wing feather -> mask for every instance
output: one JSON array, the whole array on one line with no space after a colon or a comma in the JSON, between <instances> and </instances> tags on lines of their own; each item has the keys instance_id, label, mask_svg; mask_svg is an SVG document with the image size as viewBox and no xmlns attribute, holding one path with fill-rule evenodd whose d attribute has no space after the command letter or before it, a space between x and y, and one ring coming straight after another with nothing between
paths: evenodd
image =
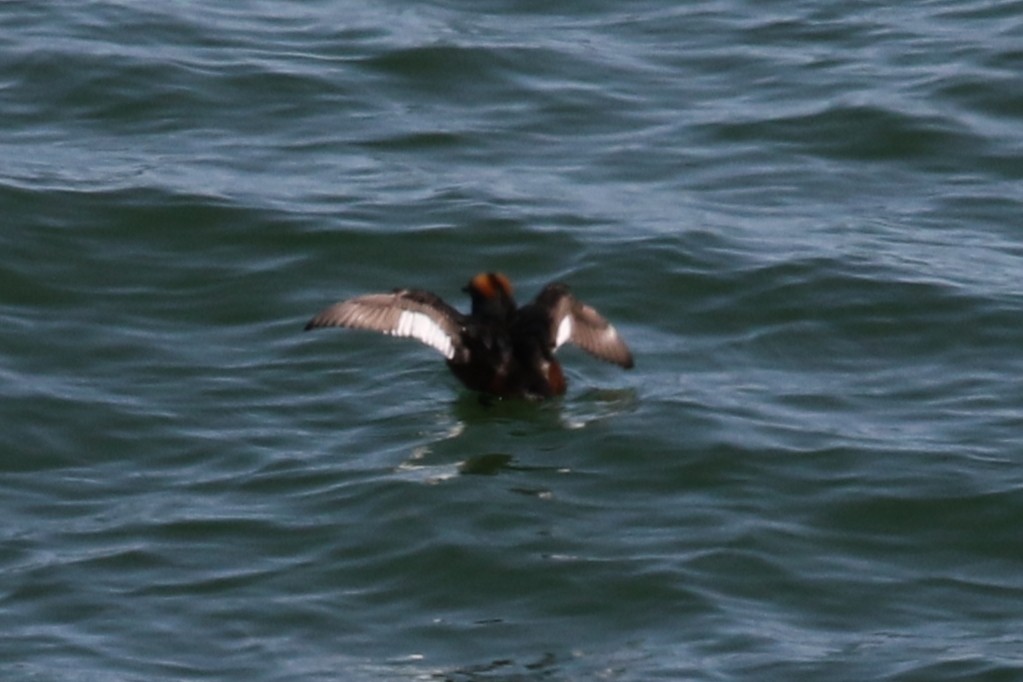
<instances>
[{"instance_id":1,"label":"wing feather","mask_svg":"<svg viewBox=\"0 0 1023 682\"><path fill-rule=\"evenodd\" d=\"M554 283L546 286L537 297L535 304L548 310L551 327L551 336L555 350L566 343L572 343L598 358L618 365L626 369L634 367L634 361L630 350L613 325L593 308L576 299L566 285L559 283Z\"/></svg>"},{"instance_id":2,"label":"wing feather","mask_svg":"<svg viewBox=\"0 0 1023 682\"><path fill-rule=\"evenodd\" d=\"M324 309L307 323L305 330L327 327L342 327L375 331L398 337L413 338L439 351L449 360L453 359L461 347L461 331L463 324L463 315L430 292L404 289L387 294L370 294L342 301Z\"/></svg>"}]
</instances>

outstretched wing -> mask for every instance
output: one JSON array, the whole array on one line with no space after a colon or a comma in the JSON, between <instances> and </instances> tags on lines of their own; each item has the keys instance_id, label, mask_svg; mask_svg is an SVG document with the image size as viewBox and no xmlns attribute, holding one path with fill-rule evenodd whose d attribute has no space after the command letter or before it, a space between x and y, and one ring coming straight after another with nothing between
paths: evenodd
<instances>
[{"instance_id":1,"label":"outstretched wing","mask_svg":"<svg viewBox=\"0 0 1023 682\"><path fill-rule=\"evenodd\" d=\"M460 334L464 316L431 292L404 289L388 294L370 294L342 301L323 310L307 323L305 330L326 327L343 327L376 331L393 336L413 338L439 351L449 360L453 359L461 346Z\"/></svg>"},{"instance_id":2,"label":"outstretched wing","mask_svg":"<svg viewBox=\"0 0 1023 682\"><path fill-rule=\"evenodd\" d=\"M581 302L573 296L567 285L559 283L553 283L546 286L537 297L534 304L547 310L551 326L550 333L555 350L565 343L572 343L598 358L618 365L627 369L635 366L631 352L614 327L593 308Z\"/></svg>"}]
</instances>

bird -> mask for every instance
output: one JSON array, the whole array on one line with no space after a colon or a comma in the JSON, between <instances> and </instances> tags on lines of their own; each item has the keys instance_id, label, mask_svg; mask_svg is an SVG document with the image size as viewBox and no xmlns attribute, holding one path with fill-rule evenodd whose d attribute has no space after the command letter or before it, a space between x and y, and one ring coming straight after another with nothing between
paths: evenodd
<instances>
[{"instance_id":1,"label":"bird","mask_svg":"<svg viewBox=\"0 0 1023 682\"><path fill-rule=\"evenodd\" d=\"M565 394L567 383L562 368L554 354L564 344L571 343L600 359L627 369L634 367L632 353L613 325L592 307L577 299L565 283L553 282L544 286L533 301L520 307L516 304L510 280L500 272L483 272L471 278L462 291L470 295L472 312L463 314L432 292L418 289L396 289L391 292L362 295L335 303L316 314L305 326L305 330L336 327L370 330L393 336L415 339L439 352L454 375L467 388L488 397L541 400Z\"/></svg>"}]
</instances>

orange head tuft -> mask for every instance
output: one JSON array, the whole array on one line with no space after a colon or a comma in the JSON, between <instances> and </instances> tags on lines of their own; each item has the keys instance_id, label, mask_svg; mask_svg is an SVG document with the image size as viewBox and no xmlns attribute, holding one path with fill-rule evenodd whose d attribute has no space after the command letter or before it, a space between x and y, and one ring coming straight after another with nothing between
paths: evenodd
<instances>
[{"instance_id":1,"label":"orange head tuft","mask_svg":"<svg viewBox=\"0 0 1023 682\"><path fill-rule=\"evenodd\" d=\"M502 295L511 299L513 291L511 284L507 277L500 273L487 272L489 273L481 273L472 278L468 288L472 291L487 299L493 299Z\"/></svg>"}]
</instances>

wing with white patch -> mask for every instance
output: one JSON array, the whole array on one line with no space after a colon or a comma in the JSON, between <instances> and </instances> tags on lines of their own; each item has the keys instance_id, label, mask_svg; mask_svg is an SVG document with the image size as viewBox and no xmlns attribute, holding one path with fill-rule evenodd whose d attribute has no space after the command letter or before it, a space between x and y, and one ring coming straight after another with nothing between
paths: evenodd
<instances>
[{"instance_id":1,"label":"wing with white patch","mask_svg":"<svg viewBox=\"0 0 1023 682\"><path fill-rule=\"evenodd\" d=\"M448 359L453 359L460 347L460 334L463 322L463 315L432 293L418 290L398 290L389 294L370 294L339 302L321 311L306 325L305 330L326 327L341 327L370 330L398 337L413 338L439 351Z\"/></svg>"},{"instance_id":2,"label":"wing with white patch","mask_svg":"<svg viewBox=\"0 0 1023 682\"><path fill-rule=\"evenodd\" d=\"M547 310L551 326L551 336L555 349L566 343L572 343L598 358L618 365L624 368L631 368L634 364L631 352L614 327L593 308L576 299L566 285L559 283L554 283L546 286L536 298L535 305Z\"/></svg>"}]
</instances>

